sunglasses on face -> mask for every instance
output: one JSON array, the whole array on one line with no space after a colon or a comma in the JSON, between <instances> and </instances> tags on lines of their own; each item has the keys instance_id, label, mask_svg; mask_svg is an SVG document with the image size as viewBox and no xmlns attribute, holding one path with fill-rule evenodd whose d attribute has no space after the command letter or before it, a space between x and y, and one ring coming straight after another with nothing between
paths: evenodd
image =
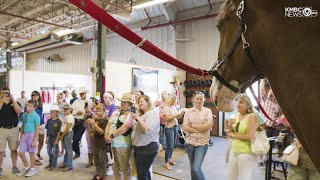
<instances>
[{"instance_id":1,"label":"sunglasses on face","mask_svg":"<svg viewBox=\"0 0 320 180\"><path fill-rule=\"evenodd\" d=\"M236 132L239 132L239 129L240 123L239 121L236 125Z\"/></svg>"},{"instance_id":2,"label":"sunglasses on face","mask_svg":"<svg viewBox=\"0 0 320 180\"><path fill-rule=\"evenodd\" d=\"M39 96L36 94L32 94L32 96Z\"/></svg>"},{"instance_id":3,"label":"sunglasses on face","mask_svg":"<svg viewBox=\"0 0 320 180\"><path fill-rule=\"evenodd\" d=\"M198 93L199 94L203 96L204 94L204 93L200 91L196 91L194 94L195 97Z\"/></svg>"}]
</instances>

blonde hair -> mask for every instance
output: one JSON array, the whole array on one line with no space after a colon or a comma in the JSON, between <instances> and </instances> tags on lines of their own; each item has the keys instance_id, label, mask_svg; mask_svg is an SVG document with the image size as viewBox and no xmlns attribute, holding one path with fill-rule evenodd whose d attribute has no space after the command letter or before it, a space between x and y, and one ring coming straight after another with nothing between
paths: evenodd
<instances>
[{"instance_id":1,"label":"blonde hair","mask_svg":"<svg viewBox=\"0 0 320 180\"><path fill-rule=\"evenodd\" d=\"M253 110L253 105L248 95L244 94L243 93L240 97L240 101L244 102L247 106L248 106L246 111L247 113L247 114L255 112Z\"/></svg>"},{"instance_id":2,"label":"blonde hair","mask_svg":"<svg viewBox=\"0 0 320 180\"><path fill-rule=\"evenodd\" d=\"M147 103L147 107L146 111L144 111L139 108L138 112L139 112L140 115L142 115L146 113L147 112L152 109L151 101L150 97L146 95L143 95L139 97L138 101L140 101L140 99L144 99Z\"/></svg>"},{"instance_id":3,"label":"blonde hair","mask_svg":"<svg viewBox=\"0 0 320 180\"><path fill-rule=\"evenodd\" d=\"M175 94L171 94L171 92L168 96L167 100L167 104L170 105L172 105L168 103L171 103L171 99L174 98L177 100L177 96Z\"/></svg>"}]
</instances>

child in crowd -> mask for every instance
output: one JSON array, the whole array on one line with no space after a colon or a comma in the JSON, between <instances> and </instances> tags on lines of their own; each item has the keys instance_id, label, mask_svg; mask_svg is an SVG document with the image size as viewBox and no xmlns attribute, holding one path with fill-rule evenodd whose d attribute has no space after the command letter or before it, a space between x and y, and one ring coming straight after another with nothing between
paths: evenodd
<instances>
[{"instance_id":1,"label":"child in crowd","mask_svg":"<svg viewBox=\"0 0 320 180\"><path fill-rule=\"evenodd\" d=\"M73 153L72 144L73 134L74 136L72 129L75 123L74 116L73 118L72 111L72 106L69 104L65 104L64 107L64 111L65 117L66 118L62 119L62 124L60 130L61 134L60 139L63 143L63 146L65 150L64 161L62 166L59 167L61 168L66 168L62 171L65 172L73 170Z\"/></svg>"},{"instance_id":2,"label":"child in crowd","mask_svg":"<svg viewBox=\"0 0 320 180\"><path fill-rule=\"evenodd\" d=\"M30 177L36 174L37 172L35 168L35 153L37 150L37 141L39 136L40 126L40 119L39 115L35 112L35 108L37 107L37 102L33 100L29 100L26 106L26 111L22 116L22 125L21 129L20 140L19 155L23 163L25 168L17 175L22 176ZM27 159L25 155L25 152L29 152L30 158L30 164L31 164L30 168L29 168Z\"/></svg>"},{"instance_id":3,"label":"child in crowd","mask_svg":"<svg viewBox=\"0 0 320 180\"><path fill-rule=\"evenodd\" d=\"M49 165L45 167L45 169L49 169L49 171L56 169L57 165L58 148L58 144L60 136L60 130L62 123L58 117L58 116L60 109L58 105L53 105L51 108L50 112L51 118L47 121L46 125L47 133L46 138L47 150L49 157Z\"/></svg>"},{"instance_id":4,"label":"child in crowd","mask_svg":"<svg viewBox=\"0 0 320 180\"><path fill-rule=\"evenodd\" d=\"M106 142L104 138L105 129L108 123L108 119L105 116L105 109L104 105L100 103L96 107L96 113L97 117L94 121L94 119L89 119L87 120L89 125L88 130L94 133L94 138L93 142L94 146L94 160L96 168L96 174L93 179L94 180L105 180L106 178L106 163L107 165L106 158Z\"/></svg>"}]
</instances>

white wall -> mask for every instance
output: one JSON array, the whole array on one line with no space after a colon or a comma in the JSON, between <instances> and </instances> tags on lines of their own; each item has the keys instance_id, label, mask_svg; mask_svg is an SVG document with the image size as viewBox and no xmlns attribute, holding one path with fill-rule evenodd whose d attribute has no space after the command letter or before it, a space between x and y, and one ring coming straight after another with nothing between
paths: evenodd
<instances>
[{"instance_id":1,"label":"white wall","mask_svg":"<svg viewBox=\"0 0 320 180\"><path fill-rule=\"evenodd\" d=\"M133 67L138 68L146 68L148 67L143 66L139 66L128 64L112 62L107 62L106 65L106 88L107 92L109 90L114 91L116 97L121 97L123 93L127 92L131 92L132 86L132 69ZM180 71L168 70L164 69L152 68L152 69L158 70L158 91L159 95L162 91L166 91L172 93L174 92L173 85L169 84L173 81L175 76L179 76L182 83L186 78L186 74L184 71ZM181 86L180 89L181 97L180 101L182 107L185 107L185 98L183 95L183 91L185 90L184 86Z\"/></svg>"},{"instance_id":2,"label":"white wall","mask_svg":"<svg viewBox=\"0 0 320 180\"><path fill-rule=\"evenodd\" d=\"M220 36L218 31L216 27L216 18L205 19L205 20L189 22L190 23L178 25L176 28L176 39L192 39L188 42L176 42L177 50L177 55L178 59L194 67L209 70L217 59L220 40Z\"/></svg>"},{"instance_id":3,"label":"white wall","mask_svg":"<svg viewBox=\"0 0 320 180\"><path fill-rule=\"evenodd\" d=\"M117 35L113 34L114 35L109 36L107 40L107 60L115 62L128 63L130 59L134 59L136 61L136 65L140 65L145 66L157 68L168 69L176 70L177 69L173 66L164 62L142 50L140 48L136 48L132 43ZM175 30L173 30L168 26L165 27L157 28L144 31L136 30L137 34L142 37L146 37L148 40L167 53L176 58L175 37Z\"/></svg>"},{"instance_id":4,"label":"white wall","mask_svg":"<svg viewBox=\"0 0 320 180\"><path fill-rule=\"evenodd\" d=\"M31 93L35 90L41 92L39 87L53 87L53 82L55 85L55 87L69 87L77 90L81 87L86 87L88 90L88 96L92 96L92 77L88 75L62 74L64 73L49 73L29 71L25 71L25 77L23 78L23 74L22 71L10 70L9 73L9 87L11 92L15 98L20 98L20 92L23 90L26 92L26 96L30 99ZM44 107L48 112L49 105ZM25 80L25 87L23 88L23 79ZM50 95L53 96L53 91ZM56 101L55 97L52 98ZM55 94L56 96L56 91Z\"/></svg>"},{"instance_id":5,"label":"white wall","mask_svg":"<svg viewBox=\"0 0 320 180\"><path fill-rule=\"evenodd\" d=\"M92 66L93 60L91 53L91 43L85 43L81 45L72 45L59 48L30 54L27 55L26 68L27 70L45 72L61 73L84 74L91 74L88 69ZM63 61L61 62L50 62L46 59L53 54L58 54L62 57Z\"/></svg>"}]
</instances>

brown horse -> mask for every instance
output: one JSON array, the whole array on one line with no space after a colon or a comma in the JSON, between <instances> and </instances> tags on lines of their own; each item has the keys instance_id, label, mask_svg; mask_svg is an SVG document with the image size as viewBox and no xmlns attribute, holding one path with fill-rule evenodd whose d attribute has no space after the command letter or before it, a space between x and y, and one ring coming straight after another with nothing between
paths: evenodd
<instances>
[{"instance_id":1,"label":"brown horse","mask_svg":"<svg viewBox=\"0 0 320 180\"><path fill-rule=\"evenodd\" d=\"M218 56L220 60L225 59L225 63L220 66L216 66L216 72L220 74L227 83L237 89L244 83L255 75L261 75L267 77L270 82L274 93L285 115L289 121L306 151L309 155L317 168L320 172L320 112L320 51L319 47L320 39L320 13L316 15L316 11L320 12L320 0L266 0L244 1L244 9L238 8L242 0L227 0L222 7L218 20L218 26L221 38ZM211 98L216 103L218 111L229 111L233 110L235 103L234 99L239 95L220 83L216 78L213 78L213 82L210 90ZM312 18L306 14L309 18L299 17L288 17L290 12L285 11L285 7L312 7ZM243 39L240 35L239 41L234 43L238 36L239 32L243 32ZM237 16L237 12L241 12L242 22L240 20L240 16ZM243 48L243 43L249 42L244 46L250 48Z\"/></svg>"}]
</instances>

